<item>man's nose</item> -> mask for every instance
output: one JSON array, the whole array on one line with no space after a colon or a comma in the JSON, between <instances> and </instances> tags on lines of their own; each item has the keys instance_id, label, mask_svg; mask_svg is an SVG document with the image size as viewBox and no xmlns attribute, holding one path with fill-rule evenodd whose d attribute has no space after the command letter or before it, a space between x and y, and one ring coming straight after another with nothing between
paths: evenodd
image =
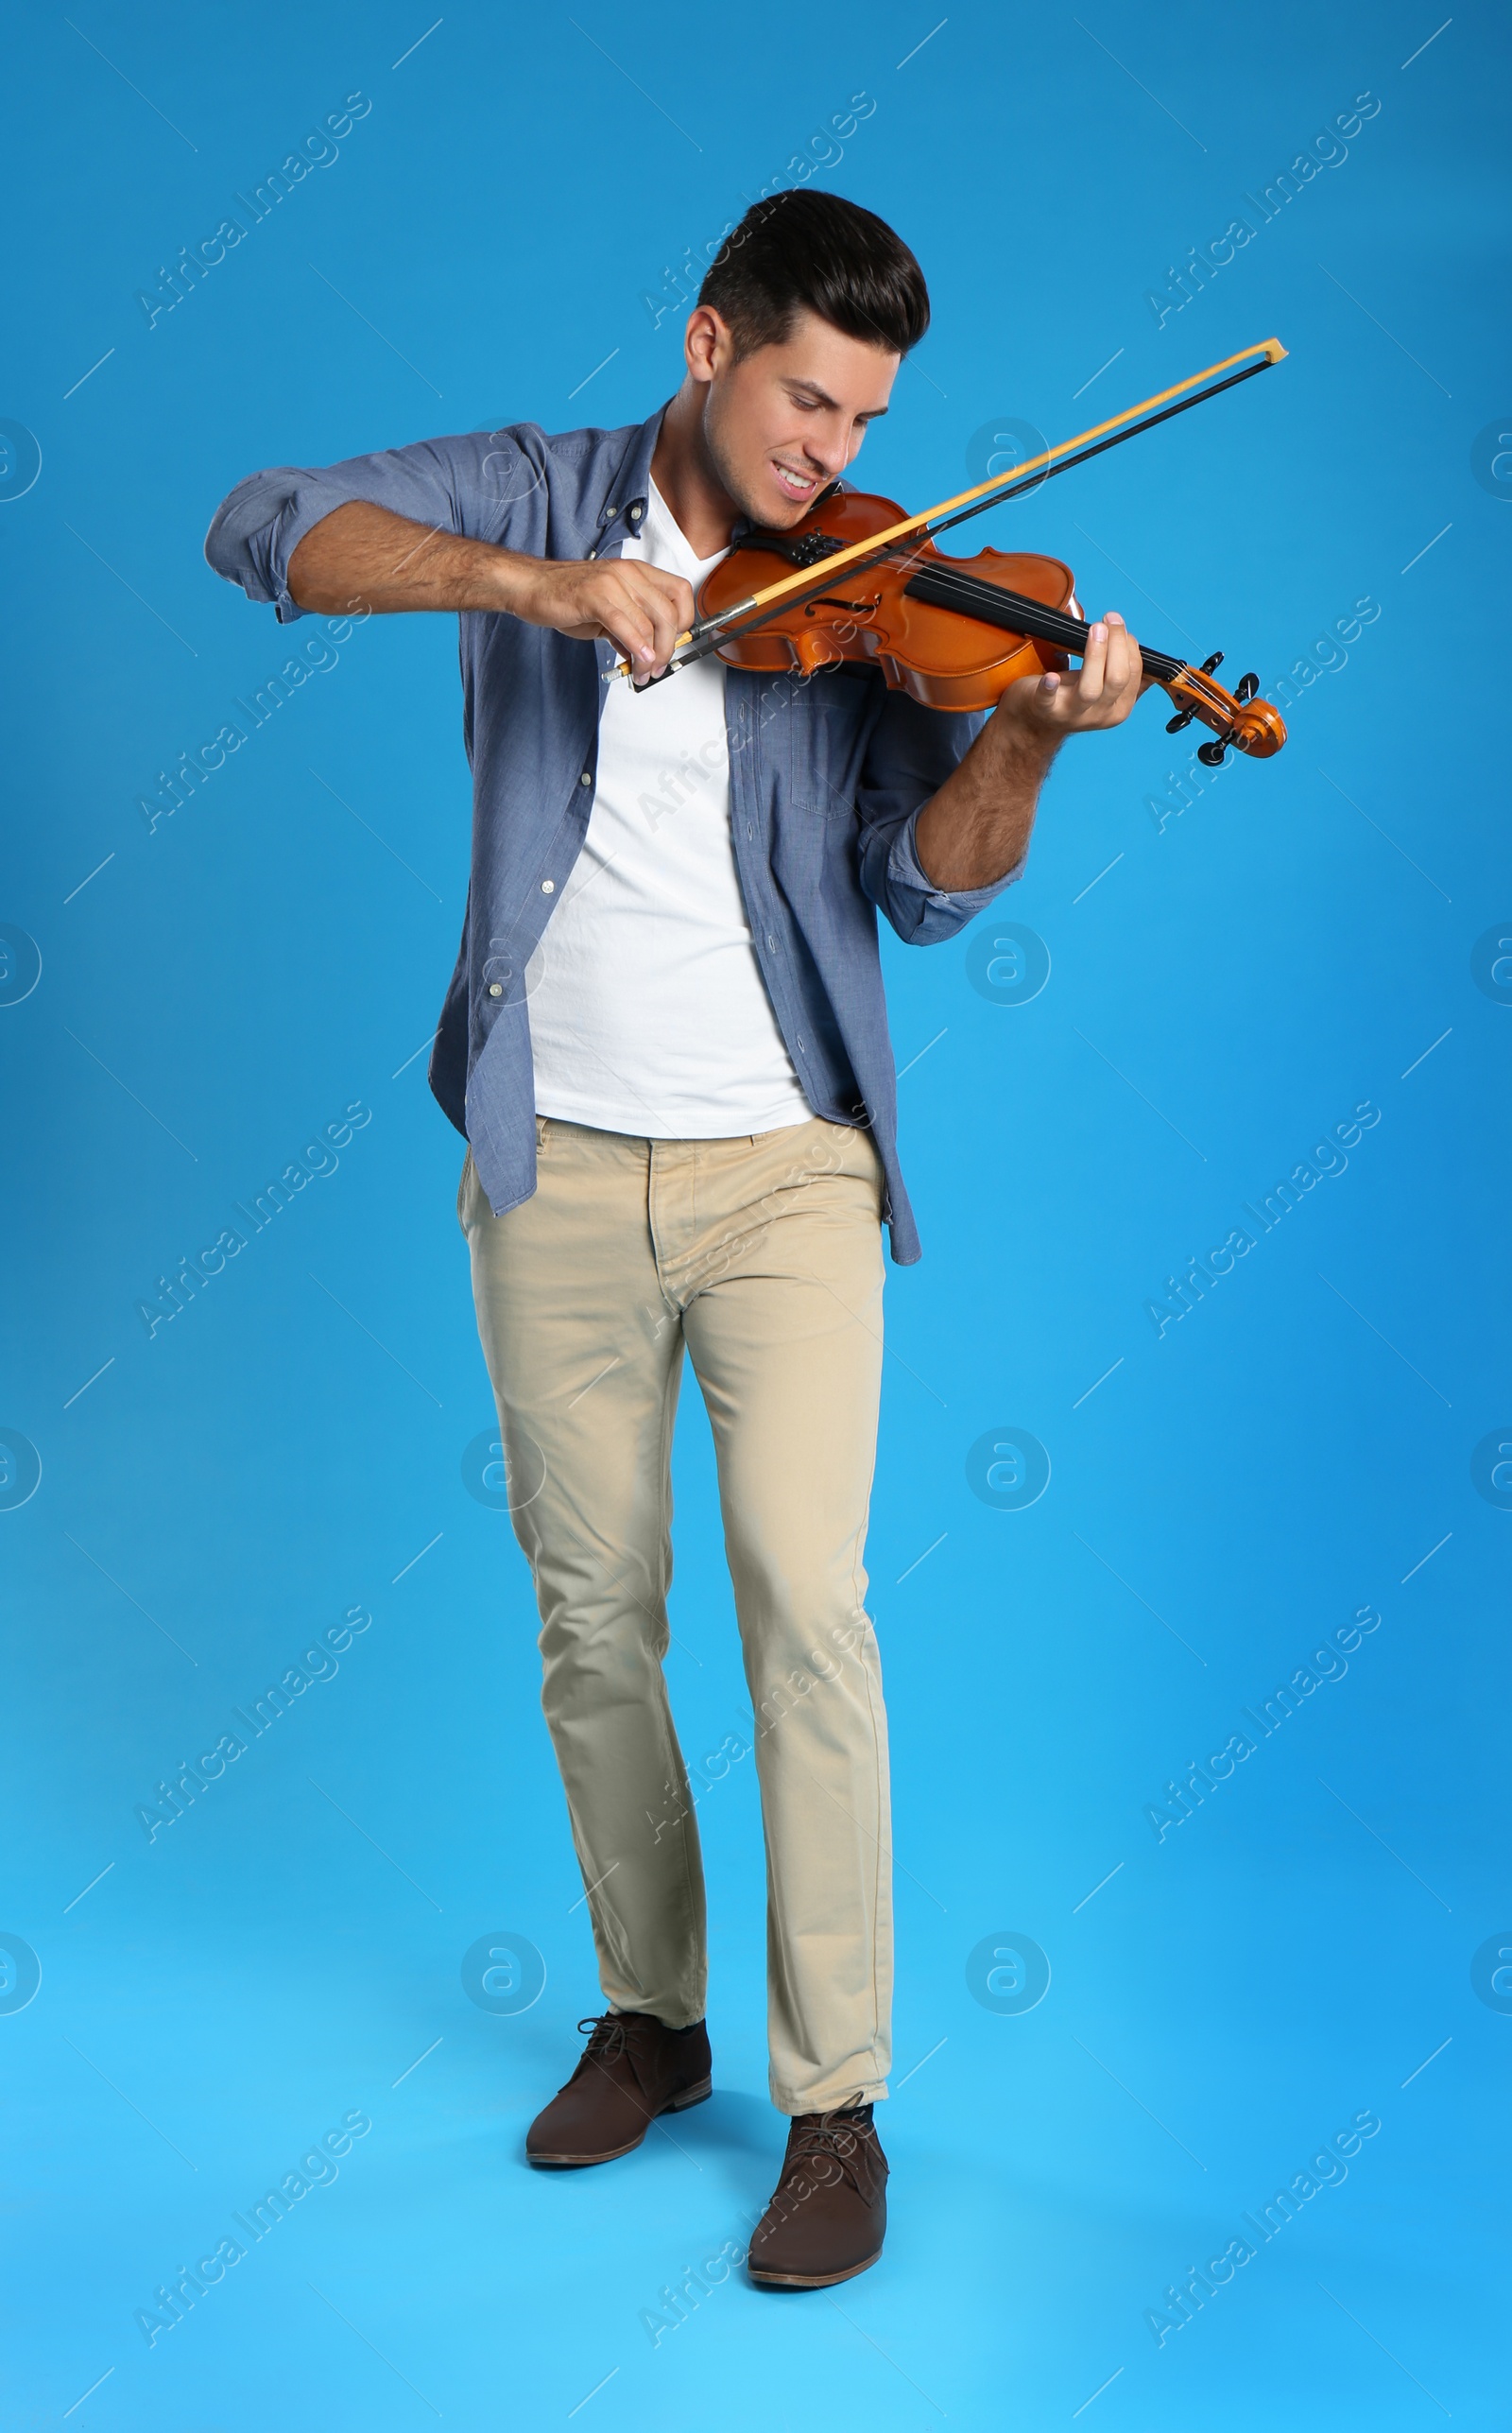
<instances>
[{"instance_id":1,"label":"man's nose","mask_svg":"<svg viewBox=\"0 0 1512 2433\"><path fill-rule=\"evenodd\" d=\"M833 434L812 435L805 442L805 454L816 470L833 478L845 471L852 453L847 434L836 431Z\"/></svg>"}]
</instances>

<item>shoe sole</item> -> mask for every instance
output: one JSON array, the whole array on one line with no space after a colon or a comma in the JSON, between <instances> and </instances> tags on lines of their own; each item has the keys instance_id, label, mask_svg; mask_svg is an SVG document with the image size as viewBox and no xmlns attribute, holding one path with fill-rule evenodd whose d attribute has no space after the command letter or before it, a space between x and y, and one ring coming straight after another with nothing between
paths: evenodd
<instances>
[{"instance_id":1,"label":"shoe sole","mask_svg":"<svg viewBox=\"0 0 1512 2433\"><path fill-rule=\"evenodd\" d=\"M803 2275L765 2271L747 2267L749 2278L757 2286L799 2288L820 2288L832 2286L856 2276L869 2269L880 2260L883 2251L880 2247L872 2255L841 2271L819 2275Z\"/></svg>"},{"instance_id":2,"label":"shoe sole","mask_svg":"<svg viewBox=\"0 0 1512 2433\"><path fill-rule=\"evenodd\" d=\"M533 2166L553 2169L568 2169L589 2167L621 2158L637 2148L644 2143L653 2120L667 2112L680 2112L709 2098L712 2094L712 2076L672 2099L649 2119L640 2134L619 2148L589 2155L550 2154L527 2151L527 2159Z\"/></svg>"}]
</instances>

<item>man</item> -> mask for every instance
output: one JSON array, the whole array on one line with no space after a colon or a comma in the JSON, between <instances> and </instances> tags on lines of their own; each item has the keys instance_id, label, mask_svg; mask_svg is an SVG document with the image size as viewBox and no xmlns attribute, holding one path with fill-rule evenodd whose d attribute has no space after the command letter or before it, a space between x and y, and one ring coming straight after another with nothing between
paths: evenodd
<instances>
[{"instance_id":1,"label":"man","mask_svg":"<svg viewBox=\"0 0 1512 2433\"><path fill-rule=\"evenodd\" d=\"M1022 869L1041 781L1066 733L1119 724L1140 692L1138 647L1114 615L1094 626L1080 673L1016 683L990 719L922 709L868 669L825 669L805 682L699 663L651 687L614 680L621 656L643 681L664 671L706 573L743 529L792 527L850 464L930 314L919 264L884 221L847 201L798 189L755 206L718 254L687 323L682 387L644 426L548 436L529 423L243 482L210 528L210 563L286 620L305 611L457 611L475 821L467 927L432 1055L432 1089L469 1146L459 1199L518 1531L538 1589L546 1713L565 1786L607 2005L574 2075L530 2128L526 2152L542 2168L606 2163L641 2144L652 2118L709 2095L704 1899L697 1836L664 1684L672 1425L685 1347L709 1408L754 1730L767 1859L770 2093L792 2125L780 2184L748 2251L759 2283L820 2287L866 2269L882 2252L886 2168L872 2116L890 2062L891 1928L885 1718L863 1562L880 1387L884 1220L899 1262L919 1255L896 1149L895 1090L876 936L877 909L909 943L951 938Z\"/></svg>"}]
</instances>

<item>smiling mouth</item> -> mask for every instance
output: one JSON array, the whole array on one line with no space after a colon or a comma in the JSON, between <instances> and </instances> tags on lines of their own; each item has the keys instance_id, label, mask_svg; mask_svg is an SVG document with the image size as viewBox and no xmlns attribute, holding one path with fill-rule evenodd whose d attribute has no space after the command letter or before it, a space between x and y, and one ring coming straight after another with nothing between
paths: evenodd
<instances>
[{"instance_id":1,"label":"smiling mouth","mask_svg":"<svg viewBox=\"0 0 1512 2433\"><path fill-rule=\"evenodd\" d=\"M813 498L820 486L818 478L801 474L777 460L771 460L779 487L785 496L797 503L806 503Z\"/></svg>"}]
</instances>

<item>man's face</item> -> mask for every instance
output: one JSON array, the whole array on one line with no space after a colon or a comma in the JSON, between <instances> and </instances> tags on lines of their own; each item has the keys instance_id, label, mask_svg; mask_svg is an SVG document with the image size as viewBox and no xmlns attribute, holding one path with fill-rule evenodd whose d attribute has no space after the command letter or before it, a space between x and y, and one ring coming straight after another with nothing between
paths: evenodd
<instances>
[{"instance_id":1,"label":"man's face","mask_svg":"<svg viewBox=\"0 0 1512 2433\"><path fill-rule=\"evenodd\" d=\"M785 341L759 349L736 363L729 332L718 316L702 310L711 324L701 348L690 324L689 369L708 385L701 430L713 472L738 508L760 526L783 530L799 523L819 492L851 464L870 423L885 412L900 359L895 353L854 339L808 311L800 315Z\"/></svg>"}]
</instances>

